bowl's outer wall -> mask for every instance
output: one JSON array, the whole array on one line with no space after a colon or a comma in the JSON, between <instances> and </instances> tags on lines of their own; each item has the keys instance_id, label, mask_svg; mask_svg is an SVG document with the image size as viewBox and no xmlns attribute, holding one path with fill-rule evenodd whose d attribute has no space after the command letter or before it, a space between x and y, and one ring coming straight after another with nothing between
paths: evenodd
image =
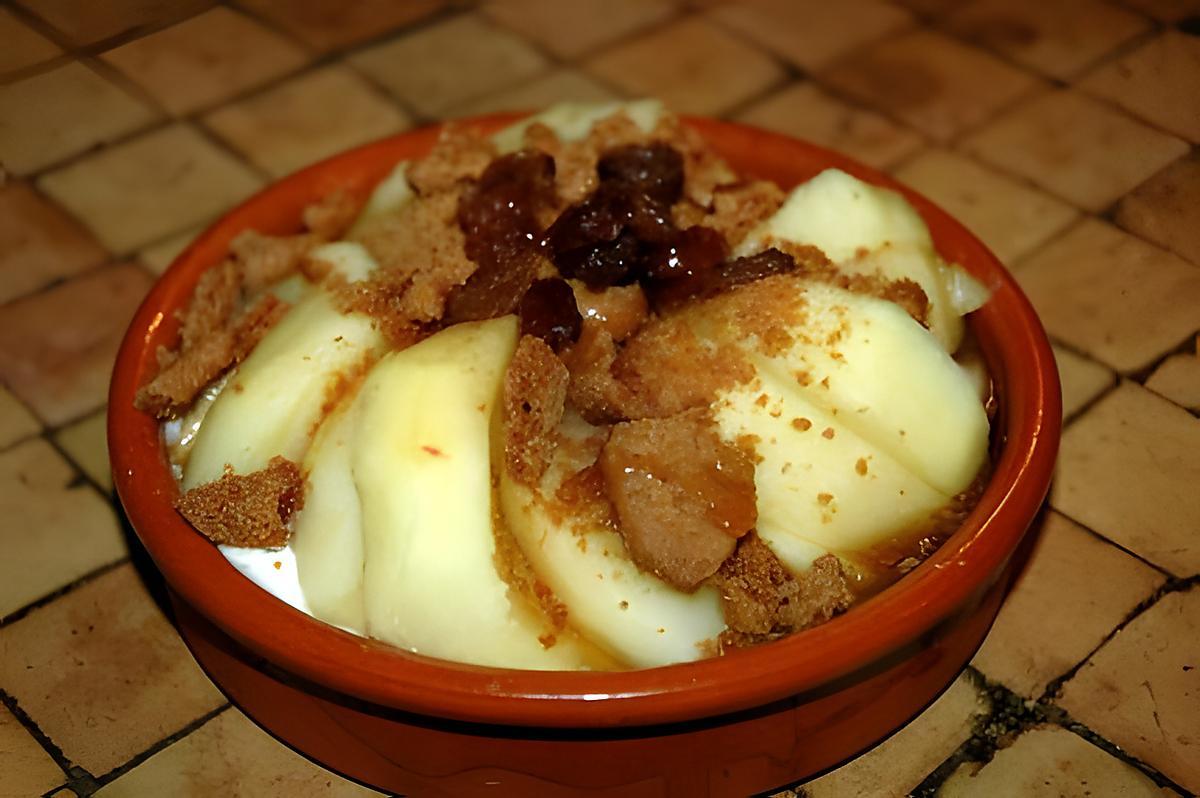
<instances>
[{"instance_id":1,"label":"bowl's outer wall","mask_svg":"<svg viewBox=\"0 0 1200 798\"><path fill-rule=\"evenodd\" d=\"M928 222L939 252L979 277L992 292L989 302L972 316L971 325L989 365L1001 407L992 434L1003 442L993 476L977 508L954 536L922 566L889 589L833 621L777 643L695 663L624 673L540 673L486 668L429 659L334 629L283 604L241 576L210 543L194 532L172 509L178 490L166 462L156 421L133 408L135 390L154 372L156 348L174 343L179 325L174 312L184 305L199 275L225 257L230 239L244 228L279 234L298 231L304 205L339 188L362 197L397 161L421 156L435 143L437 128L426 128L362 147L308 168L266 189L218 221L182 254L151 291L135 315L118 354L109 395L109 442L115 484L131 523L172 589L198 612L252 652L312 682L389 707L446 718L490 723L563 727L606 727L663 723L712 716L758 706L830 683L921 639L938 624L975 601L994 584L1044 498L1051 477L1062 419L1054 358L1035 313L1010 276L975 237L931 203L878 172L817 146L743 126L701 119L687 119L718 152L744 173L771 178L787 188L835 165L865 180L902 191ZM475 120L480 130L492 131L517 118L509 113Z\"/></svg>"}]
</instances>

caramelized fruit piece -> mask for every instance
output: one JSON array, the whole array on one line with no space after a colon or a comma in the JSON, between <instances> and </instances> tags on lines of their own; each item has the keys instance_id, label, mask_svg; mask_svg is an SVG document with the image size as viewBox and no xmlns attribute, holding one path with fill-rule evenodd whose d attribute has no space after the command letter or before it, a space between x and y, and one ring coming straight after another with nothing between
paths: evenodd
<instances>
[{"instance_id":1,"label":"caramelized fruit piece","mask_svg":"<svg viewBox=\"0 0 1200 798\"><path fill-rule=\"evenodd\" d=\"M450 295L443 320L446 324L497 317L513 311L535 276L540 256L539 238L541 233L538 212L554 203L554 160L546 154L535 150L524 150L495 159L476 182L467 186L459 200L458 220L465 236L464 248L468 257L479 264L475 272Z\"/></svg>"},{"instance_id":2,"label":"caramelized fruit piece","mask_svg":"<svg viewBox=\"0 0 1200 798\"><path fill-rule=\"evenodd\" d=\"M578 341L582 327L582 318L577 307L574 294L569 284L559 277L534 281L520 300L518 308L521 335L531 335L543 340L557 353L566 343Z\"/></svg>"},{"instance_id":3,"label":"caramelized fruit piece","mask_svg":"<svg viewBox=\"0 0 1200 798\"><path fill-rule=\"evenodd\" d=\"M656 202L668 206L678 201L682 193L684 178L683 158L677 150L662 141L644 145L630 145L609 150L597 162L597 172L601 183L620 185L630 192L641 192Z\"/></svg>"}]
</instances>

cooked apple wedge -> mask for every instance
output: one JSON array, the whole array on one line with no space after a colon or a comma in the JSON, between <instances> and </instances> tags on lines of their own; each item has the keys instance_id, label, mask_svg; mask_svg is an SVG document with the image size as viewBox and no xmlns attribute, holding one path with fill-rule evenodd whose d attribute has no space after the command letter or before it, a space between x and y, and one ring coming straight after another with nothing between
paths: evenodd
<instances>
[{"instance_id":1,"label":"cooked apple wedge","mask_svg":"<svg viewBox=\"0 0 1200 798\"><path fill-rule=\"evenodd\" d=\"M517 341L517 320L510 316L483 322L458 324L379 361L362 387L352 469L362 505L366 631L374 637L422 654L478 664L535 669L570 669L585 666L585 655L567 639L548 647L538 640L553 632L498 575L491 495L490 425L501 382Z\"/></svg>"},{"instance_id":2,"label":"cooked apple wedge","mask_svg":"<svg viewBox=\"0 0 1200 798\"><path fill-rule=\"evenodd\" d=\"M525 131L530 125L537 123L546 124L562 141L571 141L585 138L595 123L615 113L623 112L644 131L651 132L664 112L661 101L649 99L627 102L579 103L566 102L555 105L546 110L528 117L495 133L492 139L501 155L521 149Z\"/></svg>"},{"instance_id":3,"label":"cooked apple wedge","mask_svg":"<svg viewBox=\"0 0 1200 798\"><path fill-rule=\"evenodd\" d=\"M182 477L183 490L220 478L227 464L237 473L248 473L261 469L276 455L300 462L323 415L351 375L363 369L386 349L384 338L365 314L340 312L329 293L318 289L292 308L259 343L242 364L227 379L225 388L211 405L197 434Z\"/></svg>"}]
</instances>

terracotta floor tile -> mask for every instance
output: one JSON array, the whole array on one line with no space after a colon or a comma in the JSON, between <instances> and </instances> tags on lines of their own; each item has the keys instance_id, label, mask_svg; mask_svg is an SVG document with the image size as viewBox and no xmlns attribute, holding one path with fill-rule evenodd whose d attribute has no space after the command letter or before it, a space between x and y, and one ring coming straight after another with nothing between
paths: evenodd
<instances>
[{"instance_id":1,"label":"terracotta floor tile","mask_svg":"<svg viewBox=\"0 0 1200 798\"><path fill-rule=\"evenodd\" d=\"M1015 274L1033 302L1046 329L1055 337L1124 374L1144 368L1188 338L1200 325L1200 270L1175 256L1103 222L1088 218L1022 262Z\"/></svg>"},{"instance_id":2,"label":"terracotta floor tile","mask_svg":"<svg viewBox=\"0 0 1200 798\"><path fill-rule=\"evenodd\" d=\"M1114 101L1139 117L1193 142L1200 142L1200 56L1200 38L1169 30L1136 50L1101 67L1084 78L1079 85L1083 90Z\"/></svg>"},{"instance_id":3,"label":"terracotta floor tile","mask_svg":"<svg viewBox=\"0 0 1200 798\"><path fill-rule=\"evenodd\" d=\"M122 255L214 216L256 190L263 182L248 168L186 125L176 124L145 135L43 176L37 185L87 224L109 249Z\"/></svg>"},{"instance_id":4,"label":"terracotta floor tile","mask_svg":"<svg viewBox=\"0 0 1200 798\"><path fill-rule=\"evenodd\" d=\"M77 45L87 44L134 32L164 25L186 18L212 5L214 0L106 0L98 3L80 2L76 0L16 0L22 5L63 33Z\"/></svg>"},{"instance_id":5,"label":"terracotta floor tile","mask_svg":"<svg viewBox=\"0 0 1200 798\"><path fill-rule=\"evenodd\" d=\"M0 52L0 74L10 72L40 63L61 53L61 48L22 22L9 10L0 8L0 42L4 42L5 46Z\"/></svg>"},{"instance_id":6,"label":"terracotta floor tile","mask_svg":"<svg viewBox=\"0 0 1200 798\"><path fill-rule=\"evenodd\" d=\"M532 110L546 107L555 103L564 101L601 102L619 99L616 94L587 75L573 68L561 68L511 90L492 93L468 102L451 110L448 116L465 116L505 110Z\"/></svg>"},{"instance_id":7,"label":"terracotta floor tile","mask_svg":"<svg viewBox=\"0 0 1200 798\"><path fill-rule=\"evenodd\" d=\"M446 0L405 0L399 3L392 0L358 0L348 3L334 3L327 0L238 0L240 5L260 15L314 49L322 52L342 48L388 32L423 18L447 5Z\"/></svg>"},{"instance_id":8,"label":"terracotta floor tile","mask_svg":"<svg viewBox=\"0 0 1200 798\"><path fill-rule=\"evenodd\" d=\"M1177 22L1186 17L1200 14L1200 0L1123 0L1124 3L1157 19L1168 22Z\"/></svg>"},{"instance_id":9,"label":"terracotta floor tile","mask_svg":"<svg viewBox=\"0 0 1200 798\"><path fill-rule=\"evenodd\" d=\"M1017 107L966 140L964 146L988 162L1022 176L1085 209L1098 212L1188 150L1186 142L1149 127L1104 104L1069 89L1047 92Z\"/></svg>"},{"instance_id":10,"label":"terracotta floor tile","mask_svg":"<svg viewBox=\"0 0 1200 798\"><path fill-rule=\"evenodd\" d=\"M992 629L972 663L987 676L1027 698L1038 699L1050 681L1061 676L1084 659L1142 601L1150 597L1167 577L1056 513L1049 512L1040 528L1029 531L1038 536L1028 563L1010 592Z\"/></svg>"},{"instance_id":11,"label":"terracotta floor tile","mask_svg":"<svg viewBox=\"0 0 1200 798\"><path fill-rule=\"evenodd\" d=\"M959 153L940 149L931 149L908 162L894 174L897 178L924 194L963 223L985 243L1006 265L1010 265L1078 218L1078 212L1070 206L1019 181L986 167Z\"/></svg>"},{"instance_id":12,"label":"terracotta floor tile","mask_svg":"<svg viewBox=\"0 0 1200 798\"><path fill-rule=\"evenodd\" d=\"M48 72L25 78L0 88L0 148L6 168L18 174L27 174L144 126L156 117L154 111L81 63L74 62Z\"/></svg>"},{"instance_id":13,"label":"terracotta floor tile","mask_svg":"<svg viewBox=\"0 0 1200 798\"><path fill-rule=\"evenodd\" d=\"M0 527L0 539L6 556L0 559L0 618L5 616L105 565L125 557L128 552L118 522L108 502L87 484L74 484L75 474L66 461L45 441L38 437L0 453L0 475L4 489L0 494L0 505L5 521ZM10 693L16 686L0 677L0 685ZM4 668L9 656L0 656L0 671ZM0 653L5 645L0 640Z\"/></svg>"},{"instance_id":14,"label":"terracotta floor tile","mask_svg":"<svg viewBox=\"0 0 1200 798\"><path fill-rule=\"evenodd\" d=\"M946 692L916 719L879 745L860 757L804 785L802 794L809 798L885 798L908 793L961 744L970 736L976 717L988 711L987 701L965 677L960 677Z\"/></svg>"},{"instance_id":15,"label":"terracotta floor tile","mask_svg":"<svg viewBox=\"0 0 1200 798\"><path fill-rule=\"evenodd\" d=\"M222 704L225 699L199 669L176 632L149 595L134 567L125 563L0 631L0 683L69 759L96 775L103 774Z\"/></svg>"},{"instance_id":16,"label":"terracotta floor tile","mask_svg":"<svg viewBox=\"0 0 1200 798\"><path fill-rule=\"evenodd\" d=\"M150 269L155 275L162 275L175 259L204 229L206 225L199 225L167 238L140 251L137 257L138 261Z\"/></svg>"},{"instance_id":17,"label":"terracotta floor tile","mask_svg":"<svg viewBox=\"0 0 1200 798\"><path fill-rule=\"evenodd\" d=\"M1051 506L1133 552L1181 577L1200 573L1200 541L1195 533L1200 524L1200 457L1200 419L1134 383L1124 383L1090 409L1064 432L1060 451L1057 476L1050 493Z\"/></svg>"},{"instance_id":18,"label":"terracotta floor tile","mask_svg":"<svg viewBox=\"0 0 1200 798\"><path fill-rule=\"evenodd\" d=\"M350 62L398 97L426 115L438 117L456 106L504 89L524 79L531 78L548 68L546 59L522 39L491 24L476 13L459 16L365 49L348 57Z\"/></svg>"},{"instance_id":19,"label":"terracotta floor tile","mask_svg":"<svg viewBox=\"0 0 1200 798\"><path fill-rule=\"evenodd\" d=\"M921 145L921 136L873 111L858 108L830 95L810 81L793 84L745 109L737 118L744 122L808 140L841 152L878 168L884 168L915 152Z\"/></svg>"},{"instance_id":20,"label":"terracotta floor tile","mask_svg":"<svg viewBox=\"0 0 1200 798\"><path fill-rule=\"evenodd\" d=\"M567 59L574 58L621 37L662 21L675 13L678 3L673 0L573 0L567 3L556 0L492 0L484 4L484 12L499 23L527 37L555 55Z\"/></svg>"},{"instance_id":21,"label":"terracotta floor tile","mask_svg":"<svg viewBox=\"0 0 1200 798\"><path fill-rule=\"evenodd\" d=\"M113 359L130 318L149 287L151 278L135 266L123 265L103 269L75 279L47 291L0 308L0 379L51 426L65 423L101 406L105 400Z\"/></svg>"},{"instance_id":22,"label":"terracotta floor tile","mask_svg":"<svg viewBox=\"0 0 1200 798\"><path fill-rule=\"evenodd\" d=\"M106 410L103 409L56 432L54 438L58 445L85 475L98 485L108 491L112 491L111 471L108 453L106 430Z\"/></svg>"},{"instance_id":23,"label":"terracotta floor tile","mask_svg":"<svg viewBox=\"0 0 1200 798\"><path fill-rule=\"evenodd\" d=\"M1038 0L974 0L947 18L945 24L951 31L1054 78L1068 79L1133 37L1147 30L1150 24L1141 16L1102 0L1057 0L1053 2Z\"/></svg>"},{"instance_id":24,"label":"terracotta floor tile","mask_svg":"<svg viewBox=\"0 0 1200 798\"><path fill-rule=\"evenodd\" d=\"M153 756L96 793L97 798L139 798L150 795L171 796L214 796L218 795L279 796L302 798L379 795L375 791L359 786L317 766L273 739L232 706L179 741Z\"/></svg>"},{"instance_id":25,"label":"terracotta floor tile","mask_svg":"<svg viewBox=\"0 0 1200 798\"><path fill-rule=\"evenodd\" d=\"M0 798L26 798L31 795L41 795L65 781L65 775L41 746L7 709L0 705L0 770L5 776L0 782Z\"/></svg>"},{"instance_id":26,"label":"terracotta floor tile","mask_svg":"<svg viewBox=\"0 0 1200 798\"><path fill-rule=\"evenodd\" d=\"M4 386L0 384L0 449L4 449L25 438L38 433L41 429L41 425L31 412Z\"/></svg>"},{"instance_id":27,"label":"terracotta floor tile","mask_svg":"<svg viewBox=\"0 0 1200 798\"><path fill-rule=\"evenodd\" d=\"M259 166L275 176L283 176L311 163L355 146L402 130L409 125L409 118L345 65L333 65L299 76L256 96L216 110L204 118L204 124Z\"/></svg>"},{"instance_id":28,"label":"terracotta floor tile","mask_svg":"<svg viewBox=\"0 0 1200 798\"><path fill-rule=\"evenodd\" d=\"M832 4L816 0L747 0L718 6L709 12L710 17L736 30L799 67L811 71L825 66L844 54L897 30L911 22L912 16L905 10L878 0L854 0Z\"/></svg>"},{"instance_id":29,"label":"terracotta floor tile","mask_svg":"<svg viewBox=\"0 0 1200 798\"><path fill-rule=\"evenodd\" d=\"M46 201L25 182L14 182L0 189L0 303L28 294L60 278L67 277L102 263L107 255L92 235L54 204Z\"/></svg>"},{"instance_id":30,"label":"terracotta floor tile","mask_svg":"<svg viewBox=\"0 0 1200 798\"><path fill-rule=\"evenodd\" d=\"M1200 588L1169 594L1125 627L1086 663L1064 687L1059 704L1081 723L1191 791L1200 791Z\"/></svg>"},{"instance_id":31,"label":"terracotta floor tile","mask_svg":"<svg viewBox=\"0 0 1200 798\"><path fill-rule=\"evenodd\" d=\"M717 115L765 90L783 78L784 72L780 65L726 31L705 20L693 17L620 45L588 61L586 67L589 71L634 96L654 96L662 99L670 109L682 113Z\"/></svg>"},{"instance_id":32,"label":"terracotta floor tile","mask_svg":"<svg viewBox=\"0 0 1200 798\"><path fill-rule=\"evenodd\" d=\"M1120 226L1175 252L1200 267L1200 155L1192 154L1176 161L1138 187L1121 201L1117 208L1116 221Z\"/></svg>"},{"instance_id":33,"label":"terracotta floor tile","mask_svg":"<svg viewBox=\"0 0 1200 798\"><path fill-rule=\"evenodd\" d=\"M938 798L969 798L973 796L987 796L991 798L1060 798L1064 796L1087 796L1120 798L1163 798L1176 795L1173 791L1159 787L1141 772L1071 732L1055 726L1042 726L1025 731L1012 744L998 751L993 759L981 768L972 764L961 766L938 791Z\"/></svg>"},{"instance_id":34,"label":"terracotta floor tile","mask_svg":"<svg viewBox=\"0 0 1200 798\"><path fill-rule=\"evenodd\" d=\"M1200 355L1192 353L1183 353L1170 356L1160 365L1148 379L1145 384L1147 388L1181 406L1194 412L1200 412Z\"/></svg>"},{"instance_id":35,"label":"terracotta floor tile","mask_svg":"<svg viewBox=\"0 0 1200 798\"><path fill-rule=\"evenodd\" d=\"M983 122L1004 106L1030 91L1038 83L1035 78L1004 63L986 52L962 44L942 34L927 30L918 30L883 42L861 55L842 62L823 76L829 83L859 100L891 114L939 141L946 141Z\"/></svg>"},{"instance_id":36,"label":"terracotta floor tile","mask_svg":"<svg viewBox=\"0 0 1200 798\"><path fill-rule=\"evenodd\" d=\"M1116 378L1113 372L1101 364L1077 354L1057 345L1052 345L1061 385L1063 412L1064 418L1071 416L1090 401L1114 384Z\"/></svg>"},{"instance_id":37,"label":"terracotta floor tile","mask_svg":"<svg viewBox=\"0 0 1200 798\"><path fill-rule=\"evenodd\" d=\"M181 115L209 106L298 68L307 60L305 53L288 39L244 15L223 7L218 7L173 26L107 52L102 57L143 88L171 113Z\"/></svg>"}]
</instances>

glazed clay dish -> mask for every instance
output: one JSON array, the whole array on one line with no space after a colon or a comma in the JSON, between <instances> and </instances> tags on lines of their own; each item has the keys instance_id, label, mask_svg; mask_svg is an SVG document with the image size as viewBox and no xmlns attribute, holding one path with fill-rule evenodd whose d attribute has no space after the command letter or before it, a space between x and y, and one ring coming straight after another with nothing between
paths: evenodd
<instances>
[{"instance_id":1,"label":"glazed clay dish","mask_svg":"<svg viewBox=\"0 0 1200 798\"><path fill-rule=\"evenodd\" d=\"M271 236L299 233L306 207L335 193L361 203L400 161L420 159L433 148L442 131L431 127L372 144L317 164L270 187L218 221L178 258L140 307L119 353L110 394L109 435L115 482L129 519L168 583L183 636L211 677L250 715L285 741L334 769L384 789L420 795L741 795L787 785L836 764L886 736L938 696L970 658L991 624L1010 576L1012 556L1045 495L1056 454L1060 420L1059 391L1052 355L1032 309L997 260L964 228L924 199L869 168L807 143L728 123L688 118L684 123L740 174L772 180L786 191L833 167L863 182L899 191L924 219L941 259L959 265L987 290L987 301L967 318L969 335L991 380L990 468L973 507L957 531L899 581L826 621L792 635L691 662L612 672L507 669L425 657L321 622L267 593L245 577L175 511L180 492L156 418L135 408L135 396L156 372L158 347L172 348L179 337L178 311L187 305L200 276L222 262L236 237L248 229ZM519 117L500 114L463 123L482 134L504 129Z\"/></svg>"}]
</instances>

